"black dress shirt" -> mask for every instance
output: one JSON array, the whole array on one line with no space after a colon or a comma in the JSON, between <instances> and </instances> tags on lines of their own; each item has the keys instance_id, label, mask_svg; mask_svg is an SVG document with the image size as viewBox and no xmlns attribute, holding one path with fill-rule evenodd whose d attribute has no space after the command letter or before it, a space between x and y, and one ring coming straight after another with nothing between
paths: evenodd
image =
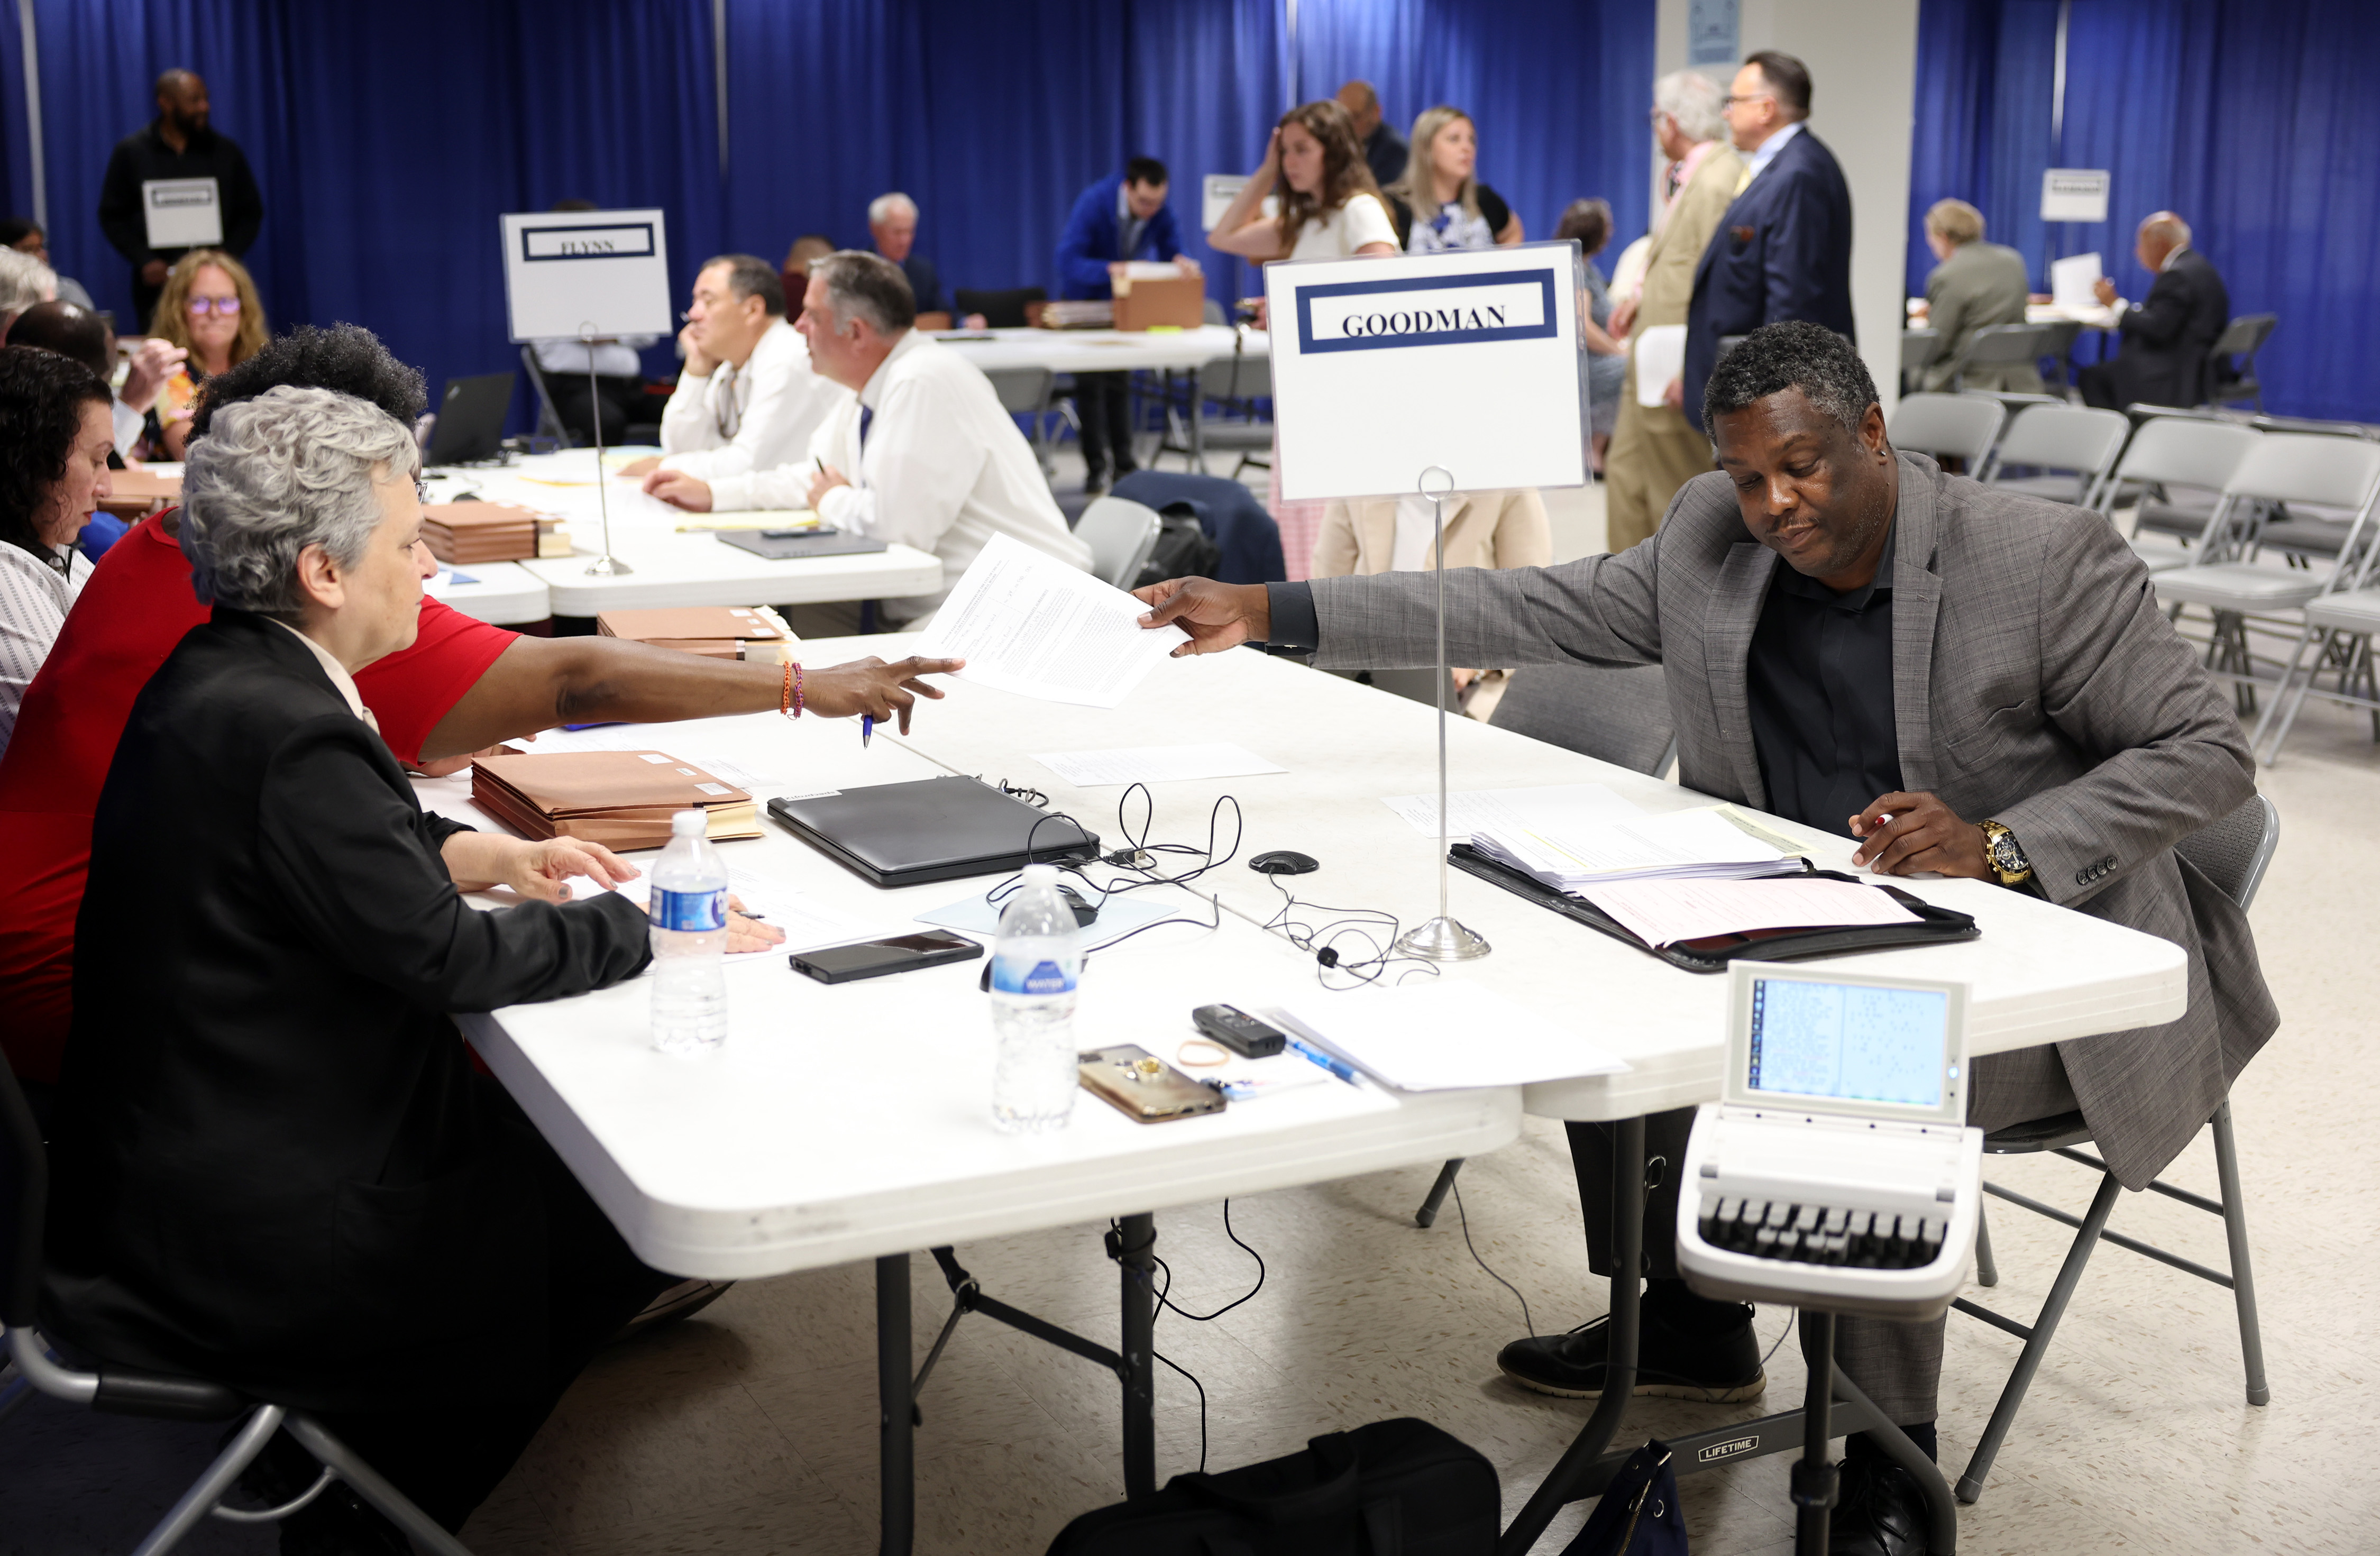
<instances>
[{"instance_id":1,"label":"black dress shirt","mask_svg":"<svg viewBox=\"0 0 2380 1556\"><path fill-rule=\"evenodd\" d=\"M152 123L121 140L113 151L103 179L97 216L104 236L136 270L151 260L176 261L187 249L154 249L149 246L141 185L152 180L211 177L217 179L223 230L221 248L237 257L244 255L257 239L263 212L262 199L244 153L232 140L209 128L190 134L182 152L177 152L165 143L157 122Z\"/></svg>"},{"instance_id":2,"label":"black dress shirt","mask_svg":"<svg viewBox=\"0 0 2380 1556\"><path fill-rule=\"evenodd\" d=\"M1779 563L1757 623L1745 666L1750 723L1770 812L1838 835L1851 836L1848 821L1880 796L1901 788L1893 700L1891 575L1897 540L1888 532L1876 578L1868 587L1840 593Z\"/></svg>"},{"instance_id":3,"label":"black dress shirt","mask_svg":"<svg viewBox=\"0 0 2380 1556\"><path fill-rule=\"evenodd\" d=\"M1893 700L1891 577L1898 537L1888 533L1874 583L1841 594L1779 564L1755 630L1745 669L1749 717L1770 812L1835 834L1850 836L1848 821L1880 796L1901 788ZM1279 649L1317 647L1320 631L1309 583L1269 583L1271 645Z\"/></svg>"}]
</instances>

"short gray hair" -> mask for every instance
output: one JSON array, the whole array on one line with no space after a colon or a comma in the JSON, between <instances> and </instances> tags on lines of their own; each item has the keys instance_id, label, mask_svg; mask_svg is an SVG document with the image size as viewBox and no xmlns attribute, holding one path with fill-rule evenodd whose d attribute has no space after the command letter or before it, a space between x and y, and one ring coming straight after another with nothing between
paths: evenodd
<instances>
[{"instance_id":1,"label":"short gray hair","mask_svg":"<svg viewBox=\"0 0 2380 1556\"><path fill-rule=\"evenodd\" d=\"M185 469L180 544L192 565L193 588L200 600L296 623L303 612L296 564L306 546L320 545L342 567L357 565L382 516L374 490L377 482L416 477L420 469L419 450L409 428L367 401L322 389L284 385L215 411L208 436L191 443Z\"/></svg>"},{"instance_id":2,"label":"short gray hair","mask_svg":"<svg viewBox=\"0 0 2380 1556\"><path fill-rule=\"evenodd\" d=\"M57 277L54 270L30 255L12 249L0 249L0 313L11 315L56 298Z\"/></svg>"},{"instance_id":3,"label":"short gray hair","mask_svg":"<svg viewBox=\"0 0 2380 1556\"><path fill-rule=\"evenodd\" d=\"M1721 113L1724 91L1707 74L1683 68L1660 78L1655 86L1655 105L1676 121L1681 132L1696 142L1720 140L1729 132Z\"/></svg>"},{"instance_id":4,"label":"short gray hair","mask_svg":"<svg viewBox=\"0 0 2380 1556\"><path fill-rule=\"evenodd\" d=\"M867 213L868 225L872 227L880 225L897 213L905 213L914 220L919 215L918 208L914 201L904 193L894 190L880 196L869 203Z\"/></svg>"},{"instance_id":5,"label":"short gray hair","mask_svg":"<svg viewBox=\"0 0 2380 1556\"><path fill-rule=\"evenodd\" d=\"M1716 419L1791 388L1799 388L1820 412L1856 434L1869 407L1879 403L1873 378L1852 344L1844 336L1809 321L1786 321L1755 329L1718 359L1707 383L1703 404L1703 423L1715 439Z\"/></svg>"},{"instance_id":6,"label":"short gray hair","mask_svg":"<svg viewBox=\"0 0 2380 1556\"><path fill-rule=\"evenodd\" d=\"M856 318L867 321L880 335L898 335L913 327L917 314L914 293L901 267L878 254L856 250L841 250L810 261L810 274L826 281L828 309L838 322Z\"/></svg>"}]
</instances>

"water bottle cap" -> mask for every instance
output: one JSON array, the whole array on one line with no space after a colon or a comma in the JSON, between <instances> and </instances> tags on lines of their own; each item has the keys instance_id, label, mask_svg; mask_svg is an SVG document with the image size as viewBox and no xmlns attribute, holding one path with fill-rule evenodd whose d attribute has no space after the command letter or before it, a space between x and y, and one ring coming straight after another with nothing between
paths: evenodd
<instances>
[{"instance_id":1,"label":"water bottle cap","mask_svg":"<svg viewBox=\"0 0 2380 1556\"><path fill-rule=\"evenodd\" d=\"M1027 886L1058 886L1061 872L1056 865L1044 863L1026 864L1023 871L1023 881Z\"/></svg>"},{"instance_id":2,"label":"water bottle cap","mask_svg":"<svg viewBox=\"0 0 2380 1556\"><path fill-rule=\"evenodd\" d=\"M707 834L708 817L705 809L695 808L674 812L671 823L673 835L679 837L701 837Z\"/></svg>"}]
</instances>

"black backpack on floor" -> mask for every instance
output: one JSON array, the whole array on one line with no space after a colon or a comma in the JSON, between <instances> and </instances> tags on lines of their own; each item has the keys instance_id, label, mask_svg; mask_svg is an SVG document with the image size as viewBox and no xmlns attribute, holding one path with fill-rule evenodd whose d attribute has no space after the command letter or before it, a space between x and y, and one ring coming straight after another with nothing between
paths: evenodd
<instances>
[{"instance_id":1,"label":"black backpack on floor","mask_svg":"<svg viewBox=\"0 0 2380 1556\"><path fill-rule=\"evenodd\" d=\"M1208 536L1196 512L1187 503L1174 503L1160 511L1161 531L1138 578L1128 587L1140 588L1178 577L1215 576L1222 555L1214 541Z\"/></svg>"},{"instance_id":2,"label":"black backpack on floor","mask_svg":"<svg viewBox=\"0 0 2380 1556\"><path fill-rule=\"evenodd\" d=\"M1500 1493L1495 1467L1478 1452L1425 1421L1401 1417L1313 1439L1304 1453L1221 1473L1178 1475L1159 1492L1083 1514L1059 1534L1049 1556L1491 1556L1500 1530Z\"/></svg>"}]
</instances>

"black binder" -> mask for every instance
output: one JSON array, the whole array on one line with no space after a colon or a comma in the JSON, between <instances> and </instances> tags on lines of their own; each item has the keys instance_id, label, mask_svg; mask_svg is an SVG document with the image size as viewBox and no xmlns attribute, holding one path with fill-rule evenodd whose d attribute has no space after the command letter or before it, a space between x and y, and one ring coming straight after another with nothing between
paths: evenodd
<instances>
[{"instance_id":1,"label":"black binder","mask_svg":"<svg viewBox=\"0 0 2380 1556\"><path fill-rule=\"evenodd\" d=\"M716 532L721 542L770 560L792 560L847 554L868 554L885 552L888 543L881 540L833 530L821 533L790 534L747 530Z\"/></svg>"},{"instance_id":2,"label":"black binder","mask_svg":"<svg viewBox=\"0 0 2380 1556\"><path fill-rule=\"evenodd\" d=\"M1803 861L1805 874L1815 878L1876 886L1920 918L1920 922L1826 928L1759 930L1654 947L1582 897L1565 893L1480 854L1469 844L1457 844L1449 850L1451 865L1690 972L1723 973L1731 960L1781 961L1975 939L1981 934L1972 916L1939 907L1899 888L1838 872L1815 870Z\"/></svg>"},{"instance_id":3,"label":"black binder","mask_svg":"<svg viewBox=\"0 0 2380 1556\"><path fill-rule=\"evenodd\" d=\"M943 776L817 795L771 798L769 814L824 854L879 886L887 888L1016 870L1028 862L1078 862L1096 857L1099 839L1065 816L1038 808L971 777Z\"/></svg>"}]
</instances>

